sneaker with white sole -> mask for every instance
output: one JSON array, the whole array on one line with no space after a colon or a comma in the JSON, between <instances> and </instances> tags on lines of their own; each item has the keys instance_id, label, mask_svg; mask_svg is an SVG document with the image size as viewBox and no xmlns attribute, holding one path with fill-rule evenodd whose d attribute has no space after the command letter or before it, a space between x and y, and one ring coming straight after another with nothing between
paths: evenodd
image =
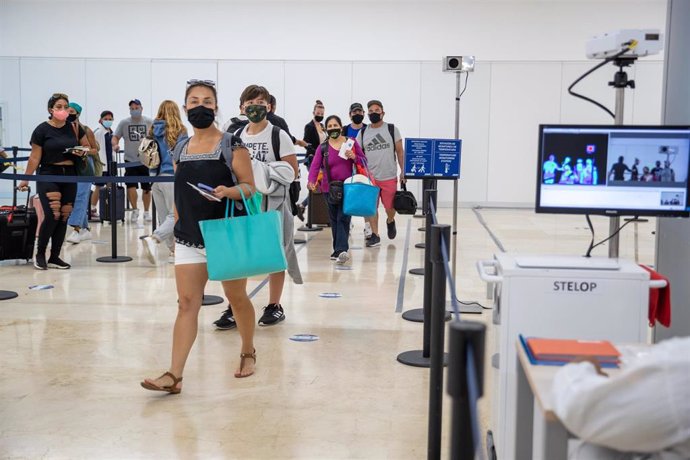
<instances>
[{"instance_id":1,"label":"sneaker with white sole","mask_svg":"<svg viewBox=\"0 0 690 460\"><path fill-rule=\"evenodd\" d=\"M83 241L92 240L92 235L90 231L88 229L84 228L85 229L81 229L79 233L79 238L83 243Z\"/></svg>"},{"instance_id":2,"label":"sneaker with white sole","mask_svg":"<svg viewBox=\"0 0 690 460\"><path fill-rule=\"evenodd\" d=\"M144 212L143 217L145 222L147 222L147 223L152 221L152 217L150 213L148 212Z\"/></svg>"},{"instance_id":3,"label":"sneaker with white sole","mask_svg":"<svg viewBox=\"0 0 690 460\"><path fill-rule=\"evenodd\" d=\"M347 251L342 251L338 256L337 261L336 259L336 264L341 265L346 264L350 259L349 255Z\"/></svg>"},{"instance_id":4,"label":"sneaker with white sole","mask_svg":"<svg viewBox=\"0 0 690 460\"><path fill-rule=\"evenodd\" d=\"M71 265L65 262L57 256L52 256L48 259L47 264L48 268L64 269L70 269Z\"/></svg>"},{"instance_id":5,"label":"sneaker with white sole","mask_svg":"<svg viewBox=\"0 0 690 460\"><path fill-rule=\"evenodd\" d=\"M76 244L80 243L81 239L80 238L80 232L73 230L70 234L66 239L65 241L69 242L70 243Z\"/></svg>"},{"instance_id":6,"label":"sneaker with white sole","mask_svg":"<svg viewBox=\"0 0 690 460\"><path fill-rule=\"evenodd\" d=\"M365 222L364 235L366 240L370 239L373 233L371 226L369 222Z\"/></svg>"},{"instance_id":7,"label":"sneaker with white sole","mask_svg":"<svg viewBox=\"0 0 690 460\"><path fill-rule=\"evenodd\" d=\"M153 238L149 236L141 239L142 244L144 249L144 253L149 262L153 265L157 265L157 258L158 244Z\"/></svg>"},{"instance_id":8,"label":"sneaker with white sole","mask_svg":"<svg viewBox=\"0 0 690 460\"><path fill-rule=\"evenodd\" d=\"M139 215L139 211L138 209L134 209L131 211L130 222L135 223L138 221Z\"/></svg>"}]
</instances>

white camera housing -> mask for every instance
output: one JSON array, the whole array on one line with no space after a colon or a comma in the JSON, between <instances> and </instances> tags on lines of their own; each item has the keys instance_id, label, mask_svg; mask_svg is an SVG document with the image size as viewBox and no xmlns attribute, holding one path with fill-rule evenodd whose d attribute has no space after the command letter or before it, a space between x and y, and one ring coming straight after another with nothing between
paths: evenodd
<instances>
[{"instance_id":1,"label":"white camera housing","mask_svg":"<svg viewBox=\"0 0 690 460\"><path fill-rule=\"evenodd\" d=\"M443 59L443 72L453 72L457 73L468 72L473 72L475 64L475 56L445 56Z\"/></svg>"},{"instance_id":2,"label":"white camera housing","mask_svg":"<svg viewBox=\"0 0 690 460\"><path fill-rule=\"evenodd\" d=\"M637 58L660 53L663 48L663 36L658 29L625 29L611 32L596 36L589 40L586 45L586 54L589 59L604 59L612 56L620 52L629 41L634 40L638 42L637 46L623 55L626 57L633 57Z\"/></svg>"}]
</instances>

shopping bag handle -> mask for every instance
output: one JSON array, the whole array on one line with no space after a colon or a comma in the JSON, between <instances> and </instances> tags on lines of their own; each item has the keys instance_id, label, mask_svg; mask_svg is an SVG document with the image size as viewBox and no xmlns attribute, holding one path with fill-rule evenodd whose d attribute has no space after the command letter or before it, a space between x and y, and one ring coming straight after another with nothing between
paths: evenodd
<instances>
[{"instance_id":1,"label":"shopping bag handle","mask_svg":"<svg viewBox=\"0 0 690 460\"><path fill-rule=\"evenodd\" d=\"M248 215L252 215L251 211L249 207L243 191L242 188L241 184L237 187L240 193L244 206L247 211ZM226 202L226 207L225 218L229 218L228 217L229 212L232 219L234 216L234 212L235 206L232 206L231 210L230 208L230 202L233 201L228 198Z\"/></svg>"}]
</instances>

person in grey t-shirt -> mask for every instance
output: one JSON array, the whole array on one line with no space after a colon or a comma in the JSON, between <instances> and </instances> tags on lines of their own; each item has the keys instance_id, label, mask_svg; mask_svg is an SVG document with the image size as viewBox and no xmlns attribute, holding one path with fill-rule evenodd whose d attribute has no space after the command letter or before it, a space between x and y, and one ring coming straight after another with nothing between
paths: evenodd
<instances>
[{"instance_id":1,"label":"person in grey t-shirt","mask_svg":"<svg viewBox=\"0 0 690 460\"><path fill-rule=\"evenodd\" d=\"M367 103L369 117L371 124L363 127L359 132L356 139L361 145L366 157L369 169L381 190L380 197L385 209L388 239L394 239L397 234L395 219L394 199L398 182L405 183L405 178L402 169L404 158L403 144L401 135L397 127L382 120L385 114L381 101L372 100ZM366 243L367 248L380 246L380 239L378 225L378 211L377 214L367 219L370 224L372 232ZM398 165L400 165L401 172L398 178Z\"/></svg>"},{"instance_id":2,"label":"person in grey t-shirt","mask_svg":"<svg viewBox=\"0 0 690 460\"><path fill-rule=\"evenodd\" d=\"M112 144L114 151L118 152L120 149L119 144L120 138L124 139L125 151L125 162L138 162L138 149L140 142L146 135L152 125L153 121L149 118L142 116L142 105L139 99L134 99L129 102L130 117L120 121L112 137ZM137 222L139 215L139 211L137 207L138 197L136 183L127 183L128 199L133 210L130 219L133 222ZM149 210L151 199L151 183L140 183L143 193L142 199L144 204L144 218L145 222L151 222L151 217ZM149 171L146 166L142 165L125 169L125 176L149 176Z\"/></svg>"}]
</instances>

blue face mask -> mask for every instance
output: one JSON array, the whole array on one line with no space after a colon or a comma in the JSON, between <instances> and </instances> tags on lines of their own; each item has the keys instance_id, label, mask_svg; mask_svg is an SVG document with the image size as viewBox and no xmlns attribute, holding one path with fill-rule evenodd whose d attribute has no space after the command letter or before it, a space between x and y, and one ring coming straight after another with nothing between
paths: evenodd
<instances>
[{"instance_id":1,"label":"blue face mask","mask_svg":"<svg viewBox=\"0 0 690 460\"><path fill-rule=\"evenodd\" d=\"M103 119L102 124L105 128L111 128L112 124L113 124L113 120L104 120Z\"/></svg>"}]
</instances>

